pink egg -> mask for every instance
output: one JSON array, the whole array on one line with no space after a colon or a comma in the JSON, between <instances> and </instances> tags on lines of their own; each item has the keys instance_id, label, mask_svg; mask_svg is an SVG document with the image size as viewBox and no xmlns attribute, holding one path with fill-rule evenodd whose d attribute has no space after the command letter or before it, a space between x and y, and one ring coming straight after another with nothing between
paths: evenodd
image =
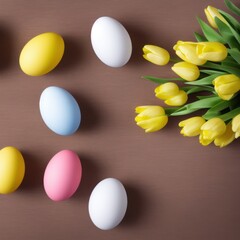
<instances>
[{"instance_id":1,"label":"pink egg","mask_svg":"<svg viewBox=\"0 0 240 240\"><path fill-rule=\"evenodd\" d=\"M80 183L82 175L82 168L80 160L77 154L70 150L63 150L54 155L53 157L49 162L45 170L43 182L45 191L49 198L55 201L60 201L65 200L71 197L76 191Z\"/></svg>"}]
</instances>

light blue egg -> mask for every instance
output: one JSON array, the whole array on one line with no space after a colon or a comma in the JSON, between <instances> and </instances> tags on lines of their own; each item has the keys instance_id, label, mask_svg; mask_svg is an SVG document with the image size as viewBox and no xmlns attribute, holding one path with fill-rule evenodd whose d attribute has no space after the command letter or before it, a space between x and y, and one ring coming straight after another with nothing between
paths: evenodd
<instances>
[{"instance_id":1,"label":"light blue egg","mask_svg":"<svg viewBox=\"0 0 240 240\"><path fill-rule=\"evenodd\" d=\"M41 115L44 122L47 126L50 129L54 132L60 135L70 135L76 132L80 125L81 119L81 112L78 104L74 97L70 93L64 89L59 87L54 86L50 86L45 89L40 96L40 100L39 104L40 110Z\"/></svg>"}]
</instances>

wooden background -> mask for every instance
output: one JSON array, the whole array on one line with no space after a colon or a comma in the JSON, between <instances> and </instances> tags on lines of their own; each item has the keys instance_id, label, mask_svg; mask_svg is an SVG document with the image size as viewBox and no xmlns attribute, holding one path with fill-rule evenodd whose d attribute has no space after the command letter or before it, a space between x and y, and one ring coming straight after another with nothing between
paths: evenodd
<instances>
[{"instance_id":1,"label":"wooden background","mask_svg":"<svg viewBox=\"0 0 240 240\"><path fill-rule=\"evenodd\" d=\"M160 68L147 62L142 58L142 47L146 44L155 44L171 50L177 40L194 40L192 32L200 30L195 16L205 19L203 9L209 4L227 11L222 0L197 1L193 0L170 1L166 0L87 0L43 0L39 1L29 0L0 0L0 147L15 146L22 152L26 162L26 175L20 188L13 194L0 196L0 240L81 240L159 239L164 240L240 240L240 173L239 140L222 150L213 146L204 147L199 144L197 138L184 138L179 134L178 122L184 118L170 119L169 124L161 132L146 134L134 124L134 108L139 105L162 103L154 97L155 84L142 79L143 74L165 77L173 76L169 66ZM114 69L103 64L95 55L91 46L90 37L91 25L100 16L110 16L120 21L127 29L132 39L133 47L133 54L129 63L122 68ZM88 214L88 202L91 191L98 182L107 177L118 178L125 186L128 194L129 204L125 219L118 227L110 231L99 230L92 223ZM82 113L82 126L74 136L65 137L54 134L46 127L41 118L38 105L41 92L47 87L52 85L62 87L72 93L79 103ZM71 200L55 203L45 195L42 182L44 170L49 160L59 151L64 149L71 149L79 154L83 167L83 178L79 189ZM62 35L66 44L66 52L60 65L51 73L41 77L29 77L20 70L18 63L19 53L26 42L34 36L47 31L53 31Z\"/></svg>"}]
</instances>

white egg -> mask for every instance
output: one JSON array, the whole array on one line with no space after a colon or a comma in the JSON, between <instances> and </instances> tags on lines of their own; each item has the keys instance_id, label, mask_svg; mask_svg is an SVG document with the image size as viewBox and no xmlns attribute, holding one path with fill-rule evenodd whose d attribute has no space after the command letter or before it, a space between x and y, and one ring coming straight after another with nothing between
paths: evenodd
<instances>
[{"instance_id":1,"label":"white egg","mask_svg":"<svg viewBox=\"0 0 240 240\"><path fill-rule=\"evenodd\" d=\"M92 192L89 201L89 214L92 221L97 227L103 230L108 230L112 229L117 226L121 222L125 215L127 208L127 201L128 203L126 191L123 185L119 180L112 178L107 178L98 183Z\"/></svg>"},{"instance_id":2,"label":"white egg","mask_svg":"<svg viewBox=\"0 0 240 240\"><path fill-rule=\"evenodd\" d=\"M93 49L95 53L100 60L107 65L111 67L121 67L125 65L129 60L131 56L132 52L132 43L129 35L127 31L121 23L114 19L110 17L101 17L96 20L93 25L91 31L91 41Z\"/></svg>"}]
</instances>

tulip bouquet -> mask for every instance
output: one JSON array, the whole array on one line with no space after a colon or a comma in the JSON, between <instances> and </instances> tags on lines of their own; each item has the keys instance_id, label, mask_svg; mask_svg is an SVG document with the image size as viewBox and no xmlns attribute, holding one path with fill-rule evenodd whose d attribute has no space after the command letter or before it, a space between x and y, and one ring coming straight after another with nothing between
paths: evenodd
<instances>
[{"instance_id":1,"label":"tulip bouquet","mask_svg":"<svg viewBox=\"0 0 240 240\"><path fill-rule=\"evenodd\" d=\"M180 59L175 61L171 68L178 76L170 79L145 76L144 78L159 84L155 89L155 96L164 101L164 104L171 107L154 106L150 105L136 107L136 111L137 115L135 119L137 125L145 130L145 132L152 132L160 130L167 124L169 117L186 115L191 114L200 110L201 114L187 118L178 124L181 129L180 133L184 136L190 137L195 136L199 136L199 141L203 146L207 146L213 142L216 146L221 147L226 146L240 136L240 33L240 23L236 18L226 12L211 6L209 6L204 10L209 24L198 18L198 20L203 34L195 33L196 42L186 41L178 41L173 48L176 54ZM143 57L147 60L157 65L166 65L171 59L168 51L158 46L150 45L143 46ZM240 9L229 0L225 0L225 4L233 14L240 16ZM191 94L195 94L193 97L189 98ZM189 102L188 99L194 99Z\"/></svg>"}]
</instances>

